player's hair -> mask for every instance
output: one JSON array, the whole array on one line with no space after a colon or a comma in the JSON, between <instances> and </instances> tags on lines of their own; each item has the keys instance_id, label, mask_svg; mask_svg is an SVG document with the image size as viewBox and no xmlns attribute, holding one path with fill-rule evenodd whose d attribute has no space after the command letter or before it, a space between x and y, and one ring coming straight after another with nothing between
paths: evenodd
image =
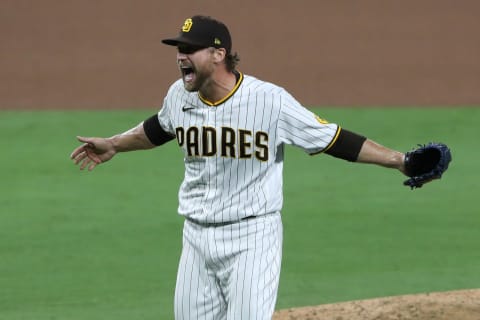
<instances>
[{"instance_id":1,"label":"player's hair","mask_svg":"<svg viewBox=\"0 0 480 320\"><path fill-rule=\"evenodd\" d=\"M234 52L236 53L228 53L226 56L225 61L227 69L230 72L234 71L240 60L238 53Z\"/></svg>"},{"instance_id":2,"label":"player's hair","mask_svg":"<svg viewBox=\"0 0 480 320\"><path fill-rule=\"evenodd\" d=\"M236 68L240 60L240 58L237 52L233 53L227 53L225 57L225 64L228 72L232 72L237 69ZM216 50L212 47L210 47L209 50Z\"/></svg>"}]
</instances>

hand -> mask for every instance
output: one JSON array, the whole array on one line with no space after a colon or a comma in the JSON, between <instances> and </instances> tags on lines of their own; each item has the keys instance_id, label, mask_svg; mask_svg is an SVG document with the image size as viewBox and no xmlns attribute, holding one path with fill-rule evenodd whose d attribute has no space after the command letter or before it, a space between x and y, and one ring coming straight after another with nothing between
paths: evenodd
<instances>
[{"instance_id":1,"label":"hand","mask_svg":"<svg viewBox=\"0 0 480 320\"><path fill-rule=\"evenodd\" d=\"M406 175L411 178L404 181L404 185L411 187L411 189L420 188L425 184L436 179L440 179L447 170L452 159L450 148L446 144L435 142L431 142L427 144L419 144L417 148L410 151L405 154L404 163L405 171Z\"/></svg>"},{"instance_id":2,"label":"hand","mask_svg":"<svg viewBox=\"0 0 480 320\"><path fill-rule=\"evenodd\" d=\"M80 164L81 171L87 167L90 172L98 165L111 159L116 153L116 151L113 145L109 139L103 138L89 138L77 136L77 139L81 142L83 142L83 144L75 149L70 156L76 165Z\"/></svg>"}]
</instances>

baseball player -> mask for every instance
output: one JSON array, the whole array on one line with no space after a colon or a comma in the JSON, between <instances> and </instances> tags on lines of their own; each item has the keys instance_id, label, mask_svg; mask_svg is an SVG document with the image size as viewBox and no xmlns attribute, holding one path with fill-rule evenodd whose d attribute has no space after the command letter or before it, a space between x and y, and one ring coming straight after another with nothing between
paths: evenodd
<instances>
[{"instance_id":1,"label":"baseball player","mask_svg":"<svg viewBox=\"0 0 480 320\"><path fill-rule=\"evenodd\" d=\"M271 319L274 311L278 288L282 253L282 225L280 212L282 208L282 172L285 145L293 145L312 155L322 153L353 162L371 163L404 171L404 154L384 147L366 138L320 118L305 108L283 88L237 71L238 55L232 52L232 43L229 31L223 23L207 16L194 16L185 20L177 37L162 40L165 44L177 47L176 60L181 76L169 89L159 112L128 131L108 138L77 137L82 144L72 152L71 159L83 169L91 170L122 152L153 148L174 140L184 152L185 174L179 192L179 214L184 217L183 244L176 284L174 310L176 319Z\"/></svg>"}]
</instances>

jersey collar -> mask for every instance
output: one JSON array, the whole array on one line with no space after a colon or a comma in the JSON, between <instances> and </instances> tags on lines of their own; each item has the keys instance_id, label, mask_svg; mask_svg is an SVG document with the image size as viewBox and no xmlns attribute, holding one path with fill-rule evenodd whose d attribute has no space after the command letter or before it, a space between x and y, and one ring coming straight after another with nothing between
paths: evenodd
<instances>
[{"instance_id":1,"label":"jersey collar","mask_svg":"<svg viewBox=\"0 0 480 320\"><path fill-rule=\"evenodd\" d=\"M206 104L210 106L217 106L225 102L226 101L235 93L242 82L244 77L242 72L237 71L235 69L234 73L236 77L236 83L233 89L223 98L222 99L215 102L212 102L204 98L199 91L198 95L201 101Z\"/></svg>"}]
</instances>

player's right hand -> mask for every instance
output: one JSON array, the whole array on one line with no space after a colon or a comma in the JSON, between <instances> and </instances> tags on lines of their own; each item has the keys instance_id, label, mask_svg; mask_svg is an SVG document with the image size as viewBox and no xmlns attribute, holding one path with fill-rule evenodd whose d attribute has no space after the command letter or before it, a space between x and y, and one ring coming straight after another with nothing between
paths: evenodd
<instances>
[{"instance_id":1,"label":"player's right hand","mask_svg":"<svg viewBox=\"0 0 480 320\"><path fill-rule=\"evenodd\" d=\"M115 155L116 151L112 143L108 139L104 138L90 138L78 136L77 137L78 140L84 143L78 147L71 153L70 157L76 165L80 164L80 169L82 170L88 167L88 170L91 171L98 165L111 159Z\"/></svg>"}]
</instances>

